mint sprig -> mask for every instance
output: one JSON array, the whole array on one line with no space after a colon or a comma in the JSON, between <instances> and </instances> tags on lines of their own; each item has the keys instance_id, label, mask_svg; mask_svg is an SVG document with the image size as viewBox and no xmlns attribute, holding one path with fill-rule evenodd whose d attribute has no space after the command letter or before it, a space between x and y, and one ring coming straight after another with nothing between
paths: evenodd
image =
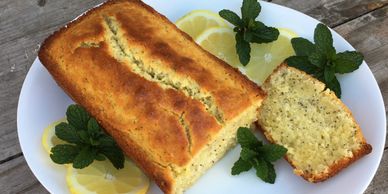
<instances>
[{"instance_id":1,"label":"mint sprig","mask_svg":"<svg viewBox=\"0 0 388 194\"><path fill-rule=\"evenodd\" d=\"M57 164L66 164L73 163L73 167L79 169L87 167L95 160L101 161L108 158L115 168L120 169L124 167L124 156L122 151L113 139L113 138L107 135L95 119L89 115L85 109L78 105L70 105L66 112L68 123L63 122L55 126L55 135L60 139L70 144L62 144L54 146L51 150L50 158Z\"/></svg>"},{"instance_id":2,"label":"mint sprig","mask_svg":"<svg viewBox=\"0 0 388 194\"><path fill-rule=\"evenodd\" d=\"M253 167L256 171L256 175L265 182L273 184L276 178L276 175L274 167L272 163L279 159L283 157L288 150L282 146L274 144L264 144L256 138L249 128L239 127L237 134L237 142L241 145L242 149L240 153L240 158L235 162L231 172L232 175L237 175L243 172L248 171Z\"/></svg>"},{"instance_id":3,"label":"mint sprig","mask_svg":"<svg viewBox=\"0 0 388 194\"><path fill-rule=\"evenodd\" d=\"M314 34L314 40L315 44L306 39L300 37L291 39L291 42L297 56L292 56L286 59L288 65L299 69L311 75L326 84L326 87L330 89L335 93L337 97L341 98L341 87L335 75L337 73L341 74L353 72L362 64L363 56L361 53L354 51L348 51L337 53L333 45L333 40L332 35L328 27L323 24L318 24L315 29Z\"/></svg>"},{"instance_id":4,"label":"mint sprig","mask_svg":"<svg viewBox=\"0 0 388 194\"><path fill-rule=\"evenodd\" d=\"M236 50L240 61L244 66L248 64L250 60L250 54L251 50L250 43L268 43L277 40L279 35L279 31L275 28L266 26L266 25L259 21L256 21L256 19L260 13L261 7L257 0L244 0L241 9L241 13L242 17L240 18L237 14L232 11L224 9L219 12L220 16L235 26L234 30L236 33L235 37L236 41Z\"/></svg>"}]
</instances>

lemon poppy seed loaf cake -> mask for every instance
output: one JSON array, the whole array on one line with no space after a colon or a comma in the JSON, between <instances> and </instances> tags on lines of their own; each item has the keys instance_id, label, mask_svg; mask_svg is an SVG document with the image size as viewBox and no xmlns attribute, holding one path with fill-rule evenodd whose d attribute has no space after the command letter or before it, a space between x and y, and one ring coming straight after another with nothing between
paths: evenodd
<instances>
[{"instance_id":1,"label":"lemon poppy seed loaf cake","mask_svg":"<svg viewBox=\"0 0 388 194\"><path fill-rule=\"evenodd\" d=\"M282 145L288 149L286 156L287 161L294 167L294 172L310 182L318 182L323 181L334 175L354 161L363 156L371 152L372 148L365 140L359 126L356 122L348 108L336 96L331 90L325 89L325 85L320 81L301 71L292 67L282 64L275 70L265 82L262 87L267 92L268 96L264 101L260 111L258 123L260 128L268 140L274 143Z\"/></svg>"},{"instance_id":2,"label":"lemon poppy seed loaf cake","mask_svg":"<svg viewBox=\"0 0 388 194\"><path fill-rule=\"evenodd\" d=\"M88 12L49 37L44 43L39 53L40 60L56 81L73 100L86 108L113 137L126 154L138 164L148 176L154 180L165 193L181 193L187 188L226 153L236 142L236 132L239 126L247 126L257 120L258 110L265 95L263 91L236 70L198 46L190 37L178 29L166 18L141 1L135 0L112 0Z\"/></svg>"}]
</instances>

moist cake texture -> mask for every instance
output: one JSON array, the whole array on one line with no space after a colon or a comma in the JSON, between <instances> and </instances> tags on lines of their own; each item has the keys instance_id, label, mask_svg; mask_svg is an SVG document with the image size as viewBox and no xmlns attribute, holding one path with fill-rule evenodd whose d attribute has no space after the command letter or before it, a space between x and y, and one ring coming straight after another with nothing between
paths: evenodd
<instances>
[{"instance_id":1,"label":"moist cake texture","mask_svg":"<svg viewBox=\"0 0 388 194\"><path fill-rule=\"evenodd\" d=\"M191 185L209 168L223 156L236 142L236 132L239 126L248 126L257 119L258 109L265 95L261 89L236 70L198 46L190 37L178 29L166 18L141 1L135 0L112 0L92 10L53 34L44 43L39 53L40 60L63 90L75 101L87 109L117 142L124 152L139 165L147 175L153 179L165 193L181 193Z\"/></svg>"},{"instance_id":2,"label":"moist cake texture","mask_svg":"<svg viewBox=\"0 0 388 194\"><path fill-rule=\"evenodd\" d=\"M325 89L325 85L320 81L301 71L283 64L276 69L264 83L263 88L269 96L264 100L260 111L258 123L260 128L271 142L282 145L288 149L286 158L294 168L294 172L311 182L318 182L323 181L334 175L354 161L363 156L371 152L372 148L365 140L359 126L353 117L350 111L332 91Z\"/></svg>"}]
</instances>

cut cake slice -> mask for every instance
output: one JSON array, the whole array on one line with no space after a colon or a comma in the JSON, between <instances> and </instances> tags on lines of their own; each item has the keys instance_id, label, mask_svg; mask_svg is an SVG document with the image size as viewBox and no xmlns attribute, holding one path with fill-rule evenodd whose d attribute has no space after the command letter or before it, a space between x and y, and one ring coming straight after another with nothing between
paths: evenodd
<instances>
[{"instance_id":1,"label":"cut cake slice","mask_svg":"<svg viewBox=\"0 0 388 194\"><path fill-rule=\"evenodd\" d=\"M294 167L294 173L311 182L318 182L323 181L333 176L359 158L371 152L372 148L365 140L359 126L353 117L350 111L334 93L325 87L323 83L302 71L292 67L282 64L275 70L265 82L262 87L266 91L268 96L264 101L260 110L258 122L259 127L270 142L282 145L288 149L286 156L287 161Z\"/></svg>"}]
</instances>

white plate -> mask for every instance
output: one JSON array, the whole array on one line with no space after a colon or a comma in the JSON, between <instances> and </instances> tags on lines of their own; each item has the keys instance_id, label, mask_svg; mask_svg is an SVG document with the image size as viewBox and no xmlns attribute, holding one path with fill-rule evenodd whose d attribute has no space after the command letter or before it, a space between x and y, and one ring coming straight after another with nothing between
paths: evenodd
<instances>
[{"instance_id":1,"label":"white plate","mask_svg":"<svg viewBox=\"0 0 388 194\"><path fill-rule=\"evenodd\" d=\"M322 183L316 184L309 183L292 173L292 169L288 163L282 159L275 164L277 175L276 184L266 184L257 178L253 170L237 176L231 176L230 170L234 162L238 159L240 148L237 147L230 152L203 176L199 180L187 193L197 194L234 193L263 193L280 194L285 193L306 194L350 194L363 193L371 181L377 169L381 159L385 142L386 120L384 105L380 90L365 61L358 70L353 73L338 77L342 87L342 100L350 108L361 127L366 139L373 147L372 153L364 157L334 177ZM19 139L26 161L39 181L52 193L68 193L65 180L65 171L63 167L52 163L41 145L41 136L44 128L52 122L64 117L66 107L73 102L56 84L37 58L28 73L21 92L19 101L17 122ZM301 36L312 40L314 29L318 21L299 12L271 3L261 2L262 11L258 19L271 26L290 28ZM227 8L240 13L241 0L214 0L210 1L200 0L173 0L167 1L146 0L146 2L173 21L194 9L208 9L216 11ZM336 51L355 50L352 46L332 30ZM149 193L162 193L159 189L153 184Z\"/></svg>"}]
</instances>

